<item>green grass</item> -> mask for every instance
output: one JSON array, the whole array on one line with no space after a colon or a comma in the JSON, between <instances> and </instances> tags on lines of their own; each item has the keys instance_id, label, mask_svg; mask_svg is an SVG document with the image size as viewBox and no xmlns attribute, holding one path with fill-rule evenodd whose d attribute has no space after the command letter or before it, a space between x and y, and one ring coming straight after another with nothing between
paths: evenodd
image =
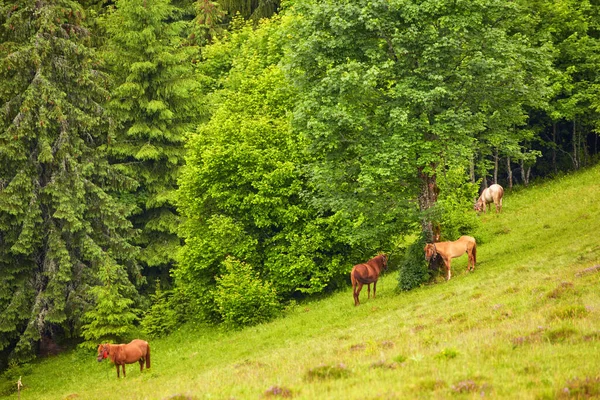
<instances>
[{"instance_id":1,"label":"green grass","mask_svg":"<svg viewBox=\"0 0 600 400\"><path fill-rule=\"evenodd\" d=\"M354 307L350 288L325 299L301 304L277 321L233 333L214 327L187 325L167 338L152 341L152 368L140 374L137 364L128 366L126 379L117 379L114 367L96 361L95 354L79 351L52 357L14 372L22 375L21 399L246 399L277 398L312 399L444 399L497 398L508 399L598 398L600 391L600 271L591 268L600 264L600 167L506 193L502 215L482 214L482 228L472 234L478 239L477 266L474 273L466 273L466 255L453 262L453 280L402 293L396 292L397 272L389 273L378 284L378 298L367 300L363 290L360 307Z\"/></svg>"}]
</instances>

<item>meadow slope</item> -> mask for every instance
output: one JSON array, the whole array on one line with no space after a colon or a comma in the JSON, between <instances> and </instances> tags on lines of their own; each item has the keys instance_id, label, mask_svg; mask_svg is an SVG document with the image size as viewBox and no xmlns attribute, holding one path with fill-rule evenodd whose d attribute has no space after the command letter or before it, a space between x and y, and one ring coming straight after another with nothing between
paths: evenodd
<instances>
[{"instance_id":1,"label":"meadow slope","mask_svg":"<svg viewBox=\"0 0 600 400\"><path fill-rule=\"evenodd\" d=\"M527 399L580 398L586 393L600 397L600 270L593 268L600 264L600 168L594 168L505 194L503 214L482 216L482 228L473 234L479 241L476 272L465 273L466 255L454 261L452 281L425 286L409 292L396 292L397 272L388 272L378 284L378 298L366 300L366 289L361 294L362 305L354 307L350 288L321 300L300 304L277 321L231 333L215 327L186 325L170 337L152 341L152 368L140 374L136 364L127 367L127 378L118 380L113 366L96 361L95 355L80 350L59 355L11 372L23 377L22 399L250 399L291 397L295 399L422 399L471 398ZM7 398L18 399L14 393Z\"/></svg>"}]
</instances>

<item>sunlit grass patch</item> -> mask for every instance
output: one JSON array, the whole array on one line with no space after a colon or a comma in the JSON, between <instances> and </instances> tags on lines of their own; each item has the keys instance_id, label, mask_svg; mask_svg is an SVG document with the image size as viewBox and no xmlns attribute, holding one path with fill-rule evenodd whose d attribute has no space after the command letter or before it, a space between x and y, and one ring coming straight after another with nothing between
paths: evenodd
<instances>
[{"instance_id":1,"label":"sunlit grass patch","mask_svg":"<svg viewBox=\"0 0 600 400\"><path fill-rule=\"evenodd\" d=\"M460 353L456 350L451 348L445 348L437 354L436 354L435 358L443 360L450 360L456 358L459 354Z\"/></svg>"},{"instance_id":2,"label":"sunlit grass patch","mask_svg":"<svg viewBox=\"0 0 600 400\"><path fill-rule=\"evenodd\" d=\"M563 306L554 308L550 313L549 316L550 319L555 319L562 320L582 318L588 316L590 312L584 305L565 305Z\"/></svg>"}]
</instances>

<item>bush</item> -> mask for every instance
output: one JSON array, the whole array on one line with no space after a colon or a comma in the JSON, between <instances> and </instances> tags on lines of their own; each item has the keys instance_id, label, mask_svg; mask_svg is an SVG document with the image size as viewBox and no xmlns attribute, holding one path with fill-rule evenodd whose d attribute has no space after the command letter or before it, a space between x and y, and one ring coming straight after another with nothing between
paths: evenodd
<instances>
[{"instance_id":1,"label":"bush","mask_svg":"<svg viewBox=\"0 0 600 400\"><path fill-rule=\"evenodd\" d=\"M419 238L407 248L405 254L400 263L398 282L398 287L400 290L407 291L419 286L423 283L428 281L431 275L428 269L428 263L425 261L423 248L425 247L426 239L422 233Z\"/></svg>"},{"instance_id":2,"label":"bush","mask_svg":"<svg viewBox=\"0 0 600 400\"><path fill-rule=\"evenodd\" d=\"M141 328L149 337L158 337L166 335L174 331L183 321L183 317L184 313L180 312L181 304L180 296L175 296L173 291L163 291L160 286L160 281L157 279L155 293L151 296L152 306L145 315L141 322Z\"/></svg>"},{"instance_id":3,"label":"bush","mask_svg":"<svg viewBox=\"0 0 600 400\"><path fill-rule=\"evenodd\" d=\"M275 290L269 282L263 282L251 266L232 257L228 257L224 262L227 273L217 278L217 287L215 293L215 303L219 313L225 325L235 328L267 322L279 314L281 307Z\"/></svg>"}]
</instances>

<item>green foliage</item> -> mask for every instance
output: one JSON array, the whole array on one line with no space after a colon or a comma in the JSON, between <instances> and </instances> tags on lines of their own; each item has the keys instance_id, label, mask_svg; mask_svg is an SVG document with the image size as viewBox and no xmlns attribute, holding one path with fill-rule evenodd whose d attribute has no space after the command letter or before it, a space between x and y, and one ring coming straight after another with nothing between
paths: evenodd
<instances>
[{"instance_id":1,"label":"green foliage","mask_svg":"<svg viewBox=\"0 0 600 400\"><path fill-rule=\"evenodd\" d=\"M428 265L424 258L424 251L423 251L426 241L424 235L422 235L407 247L405 254L400 263L398 279L398 288L403 291L407 291L415 288L426 282L434 272L428 269Z\"/></svg>"},{"instance_id":2,"label":"green foliage","mask_svg":"<svg viewBox=\"0 0 600 400\"><path fill-rule=\"evenodd\" d=\"M180 231L186 241L179 265L174 274L183 290L192 298L198 308L211 319L218 319L213 306L215 277L225 273L222 262L229 255L249 264L265 279L272 283L280 296L287 298L294 295L318 293L327 288L337 287L347 279L346 239L337 228L344 222L340 215L333 218L321 215L311 203L311 190L306 181L306 158L304 141L292 131L290 116L297 94L279 65L282 55L282 46L290 19L276 19L261 23L256 30L251 26L243 26L226 41L216 43L205 50L206 62L201 71L217 90L209 96L215 104L214 112L209 121L199 127L197 134L190 137L186 166L181 175L178 206L185 219Z\"/></svg>"},{"instance_id":3,"label":"green foliage","mask_svg":"<svg viewBox=\"0 0 600 400\"><path fill-rule=\"evenodd\" d=\"M136 265L132 262L137 250L129 243L134 232L126 217L131 210L127 205L118 203L111 195L127 185L128 180L108 162L103 146L107 141L108 118L102 106L108 96L106 89L108 78L101 70L100 56L92 49L82 7L77 2L61 1L34 4L27 0L0 4L0 229L2 236L0 247L0 267L2 274L0 285L0 348L12 358L23 361L32 357L41 338L60 334L76 338L81 334L82 314L95 306L91 288L98 284L99 265L111 264L126 271L122 279L130 286L128 273L136 277Z\"/></svg>"},{"instance_id":4,"label":"green foliage","mask_svg":"<svg viewBox=\"0 0 600 400\"><path fill-rule=\"evenodd\" d=\"M160 285L160 280L156 279L155 293L151 296L151 308L145 314L140 324L142 331L150 337L157 338L168 334L175 330L183 319L180 306L176 301L177 296L173 296L173 291L163 290Z\"/></svg>"},{"instance_id":5,"label":"green foliage","mask_svg":"<svg viewBox=\"0 0 600 400\"><path fill-rule=\"evenodd\" d=\"M225 325L234 328L239 328L250 325L254 325L271 320L280 312L280 307L275 290L271 284L262 280L249 264L242 262L229 256L224 262L226 273L216 278L215 303L218 311Z\"/></svg>"},{"instance_id":6,"label":"green foliage","mask_svg":"<svg viewBox=\"0 0 600 400\"><path fill-rule=\"evenodd\" d=\"M180 219L175 207L175 195L180 169L184 162L184 145L187 135L195 126L202 116L199 98L199 84L194 78L191 60L197 57L197 47L184 45L188 27L186 22L180 20L182 11L176 7L168 0L121 0L116 2L116 7L105 18L105 26L109 39L103 52L114 78L114 83L109 108L114 118L107 145L108 152L124 173L133 179L137 185L132 191L134 195L135 212L131 219L140 232L136 242L141 248L139 258L145 269L145 275L157 275L166 280L181 244L177 231Z\"/></svg>"},{"instance_id":7,"label":"green foliage","mask_svg":"<svg viewBox=\"0 0 600 400\"><path fill-rule=\"evenodd\" d=\"M91 293L95 298L95 306L83 315L82 335L85 340L80 346L90 349L94 349L101 343L119 343L124 341L132 330L133 324L138 318L137 313L140 312L132 307L134 302L131 298L135 290L129 281L125 272L120 266L107 264L99 268L98 275L102 282L102 286L96 286L91 289Z\"/></svg>"},{"instance_id":8,"label":"green foliage","mask_svg":"<svg viewBox=\"0 0 600 400\"><path fill-rule=\"evenodd\" d=\"M420 211L426 211L436 202L432 195L424 199L421 192L446 172L465 165L473 159L485 133L494 132L497 139L508 134L515 125L523 125L527 109L536 105L549 93L546 77L550 66L550 53L548 47L528 42L518 33L520 9L514 4L499 0L461 2L432 0L384 3L365 1L308 1L295 4L295 9L302 17L294 20L293 29L296 33L289 42L289 70L300 93L295 115L295 127L307 140L311 156L309 181L316 189L315 202L324 213L338 213L360 227L364 236L384 242L398 232L409 230L416 223L415 200L419 200Z\"/></svg>"},{"instance_id":9,"label":"green foliage","mask_svg":"<svg viewBox=\"0 0 600 400\"><path fill-rule=\"evenodd\" d=\"M471 235L479 228L480 220L475 212L473 212L474 199L477 199L477 186L468 181L468 176L462 168L449 169L443 176L438 176L438 183L440 191L440 195L437 202L432 220L440 225L441 235L440 241L449 240L456 240L462 235Z\"/></svg>"}]
</instances>

